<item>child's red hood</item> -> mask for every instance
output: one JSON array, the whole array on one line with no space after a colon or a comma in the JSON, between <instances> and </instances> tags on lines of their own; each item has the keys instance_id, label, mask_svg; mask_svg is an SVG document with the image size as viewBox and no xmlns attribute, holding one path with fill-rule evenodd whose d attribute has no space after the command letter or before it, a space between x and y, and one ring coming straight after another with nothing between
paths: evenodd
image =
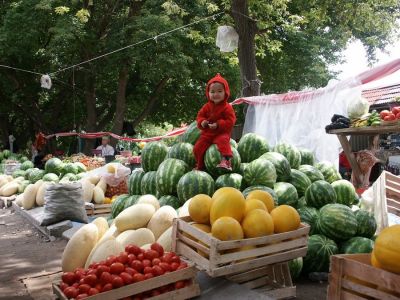
<instances>
[{"instance_id":1,"label":"child's red hood","mask_svg":"<svg viewBox=\"0 0 400 300\"><path fill-rule=\"evenodd\" d=\"M217 73L217 75L209 80L206 87L206 96L209 102L210 101L211 101L209 97L209 88L212 83L216 83L217 82L223 84L225 91L225 96L224 103L225 101L226 103L230 96L230 89L228 83L220 74L221 73Z\"/></svg>"}]
</instances>

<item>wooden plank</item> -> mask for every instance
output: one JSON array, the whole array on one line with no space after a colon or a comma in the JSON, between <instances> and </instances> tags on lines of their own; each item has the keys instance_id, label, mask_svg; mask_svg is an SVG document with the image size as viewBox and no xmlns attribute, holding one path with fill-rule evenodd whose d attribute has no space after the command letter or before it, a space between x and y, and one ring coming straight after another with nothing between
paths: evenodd
<instances>
[{"instance_id":1,"label":"wooden plank","mask_svg":"<svg viewBox=\"0 0 400 300\"><path fill-rule=\"evenodd\" d=\"M360 168L352 151L349 141L346 136L342 135L338 135L338 138L341 145L352 168L353 173L356 177L359 183L363 182L363 176Z\"/></svg>"},{"instance_id":2,"label":"wooden plank","mask_svg":"<svg viewBox=\"0 0 400 300\"><path fill-rule=\"evenodd\" d=\"M386 201L388 206L389 205L393 207L394 208L400 209L400 201L392 198L388 198L387 196Z\"/></svg>"},{"instance_id":3,"label":"wooden plank","mask_svg":"<svg viewBox=\"0 0 400 300\"><path fill-rule=\"evenodd\" d=\"M201 294L200 288L198 284L191 284L191 285L181 289L172 291L170 292L164 293L158 296L148 298L148 299L155 300L178 300L189 299L197 296Z\"/></svg>"},{"instance_id":4,"label":"wooden plank","mask_svg":"<svg viewBox=\"0 0 400 300\"><path fill-rule=\"evenodd\" d=\"M339 296L339 298L329 298L327 299L337 300L335 299L346 300L365 300L369 298L362 297L358 295L351 293L345 290L342 290Z\"/></svg>"},{"instance_id":5,"label":"wooden plank","mask_svg":"<svg viewBox=\"0 0 400 300\"><path fill-rule=\"evenodd\" d=\"M400 184L400 176L397 176L389 172L387 172L386 175L386 180L391 180L389 181L395 182Z\"/></svg>"},{"instance_id":6,"label":"wooden plank","mask_svg":"<svg viewBox=\"0 0 400 300\"><path fill-rule=\"evenodd\" d=\"M293 284L290 272L289 266L287 262L286 262L282 264L283 271L285 282L284 280L284 285L287 286L293 286Z\"/></svg>"},{"instance_id":7,"label":"wooden plank","mask_svg":"<svg viewBox=\"0 0 400 300\"><path fill-rule=\"evenodd\" d=\"M266 295L274 299L282 299L296 297L296 287L286 287L284 288L269 290L262 293Z\"/></svg>"},{"instance_id":8,"label":"wooden plank","mask_svg":"<svg viewBox=\"0 0 400 300\"><path fill-rule=\"evenodd\" d=\"M178 227L180 232L184 232L187 233L195 238L200 241L206 244L207 245L211 245L211 241L216 239L210 235L194 227L189 224L183 219L176 219L177 221Z\"/></svg>"},{"instance_id":9,"label":"wooden plank","mask_svg":"<svg viewBox=\"0 0 400 300\"><path fill-rule=\"evenodd\" d=\"M398 125L394 125L386 126L383 125L379 126L373 126L357 128L352 128L354 127L348 128L330 130L327 134L346 135L378 135L388 133L393 133L400 132L400 126Z\"/></svg>"},{"instance_id":10,"label":"wooden plank","mask_svg":"<svg viewBox=\"0 0 400 300\"><path fill-rule=\"evenodd\" d=\"M206 270L210 269L210 261L202 256L191 248L182 242L177 240L174 252L178 254L183 256L192 262L195 263L198 268L202 270Z\"/></svg>"},{"instance_id":11,"label":"wooden plank","mask_svg":"<svg viewBox=\"0 0 400 300\"><path fill-rule=\"evenodd\" d=\"M396 192L399 193L400 191L400 183L395 182L390 180L386 180L385 183L386 187L388 188L388 187L396 193Z\"/></svg>"},{"instance_id":12,"label":"wooden plank","mask_svg":"<svg viewBox=\"0 0 400 300\"><path fill-rule=\"evenodd\" d=\"M227 277L228 280L233 281L239 283L245 282L251 280L255 278L261 277L271 273L272 267L272 265L270 265L260 268L254 269L250 271L242 273L231 275Z\"/></svg>"},{"instance_id":13,"label":"wooden plank","mask_svg":"<svg viewBox=\"0 0 400 300\"><path fill-rule=\"evenodd\" d=\"M398 208L391 206L387 205L387 209L389 213L396 214L394 215L400 216L400 210Z\"/></svg>"},{"instance_id":14,"label":"wooden plank","mask_svg":"<svg viewBox=\"0 0 400 300\"><path fill-rule=\"evenodd\" d=\"M180 233L179 232L177 238L186 244L195 248L207 254L208 256L210 253L210 248L207 247L199 243L198 243L192 239L189 238L185 236Z\"/></svg>"},{"instance_id":15,"label":"wooden plank","mask_svg":"<svg viewBox=\"0 0 400 300\"><path fill-rule=\"evenodd\" d=\"M342 276L343 270L343 263L342 265L343 258L339 256L333 255L335 256L331 256L330 267L331 272L329 276L328 296L327 299L330 300L340 299L341 286L341 282L343 275Z\"/></svg>"},{"instance_id":16,"label":"wooden plank","mask_svg":"<svg viewBox=\"0 0 400 300\"><path fill-rule=\"evenodd\" d=\"M399 298L389 294L373 288L359 284L349 280L344 279L343 281L342 279L342 287L347 290L354 291L362 295L369 296L371 296L377 299L394 300L399 300Z\"/></svg>"}]
</instances>

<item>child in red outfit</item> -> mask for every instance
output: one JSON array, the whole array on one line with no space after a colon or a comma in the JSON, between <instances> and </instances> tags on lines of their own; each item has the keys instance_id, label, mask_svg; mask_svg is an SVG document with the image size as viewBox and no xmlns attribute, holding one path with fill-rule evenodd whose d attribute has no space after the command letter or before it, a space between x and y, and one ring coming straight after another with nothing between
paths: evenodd
<instances>
[{"instance_id":1,"label":"child in red outfit","mask_svg":"<svg viewBox=\"0 0 400 300\"><path fill-rule=\"evenodd\" d=\"M232 107L227 101L230 96L230 90L227 82L219 73L207 83L206 94L208 101L201 109L198 113L197 118L197 125L201 132L200 138L199 138L194 147L194 154L197 164L196 169L203 170L205 166L204 163L204 155L206 151L212 144L216 144L218 149L222 156L222 159L220 163L217 167L232 170L231 165L231 161L232 153L230 145L230 140L231 132L236 121L235 113Z\"/></svg>"}]
</instances>

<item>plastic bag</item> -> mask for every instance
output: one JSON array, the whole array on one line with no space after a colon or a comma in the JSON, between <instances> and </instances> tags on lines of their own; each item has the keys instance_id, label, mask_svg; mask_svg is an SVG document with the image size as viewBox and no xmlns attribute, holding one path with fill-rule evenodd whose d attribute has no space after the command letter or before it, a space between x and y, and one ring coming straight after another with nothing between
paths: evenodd
<instances>
[{"instance_id":1,"label":"plastic bag","mask_svg":"<svg viewBox=\"0 0 400 300\"><path fill-rule=\"evenodd\" d=\"M41 78L41 87L43 88L50 89L52 85L52 83L51 79L49 75L43 75Z\"/></svg>"},{"instance_id":2,"label":"plastic bag","mask_svg":"<svg viewBox=\"0 0 400 300\"><path fill-rule=\"evenodd\" d=\"M349 119L354 119L359 118L362 116L368 113L369 109L369 105L368 101L364 98L362 97L358 97L351 101L349 102L347 110Z\"/></svg>"},{"instance_id":3,"label":"plastic bag","mask_svg":"<svg viewBox=\"0 0 400 300\"><path fill-rule=\"evenodd\" d=\"M130 174L131 172L130 168L128 168L124 166L120 163L109 163L102 167L93 170L87 173L85 177L98 176L104 178L107 184L114 187L119 185L122 181L125 181Z\"/></svg>"},{"instance_id":4,"label":"plastic bag","mask_svg":"<svg viewBox=\"0 0 400 300\"><path fill-rule=\"evenodd\" d=\"M45 226L60 222L64 220L69 220L84 223L88 223L88 220L84 203L82 186L80 182L71 182L73 183L55 184L49 185L45 193L45 197L44 216L40 225Z\"/></svg>"},{"instance_id":5,"label":"plastic bag","mask_svg":"<svg viewBox=\"0 0 400 300\"><path fill-rule=\"evenodd\" d=\"M235 29L231 26L219 26L218 28L216 42L216 46L219 47L221 52L231 52L238 48L238 45L239 37Z\"/></svg>"}]
</instances>

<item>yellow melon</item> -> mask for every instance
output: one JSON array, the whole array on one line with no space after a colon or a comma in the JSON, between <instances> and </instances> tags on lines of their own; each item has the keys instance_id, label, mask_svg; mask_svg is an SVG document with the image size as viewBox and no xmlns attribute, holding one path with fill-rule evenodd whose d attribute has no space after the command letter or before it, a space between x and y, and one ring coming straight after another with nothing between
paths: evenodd
<instances>
[{"instance_id":1,"label":"yellow melon","mask_svg":"<svg viewBox=\"0 0 400 300\"><path fill-rule=\"evenodd\" d=\"M251 238L269 235L274 233L274 225L273 220L270 214L264 210L260 209L254 209L248 213L245 217L242 222L242 227L246 238Z\"/></svg>"},{"instance_id":2,"label":"yellow melon","mask_svg":"<svg viewBox=\"0 0 400 300\"><path fill-rule=\"evenodd\" d=\"M248 199L250 200L246 200L245 205L245 213L243 214L247 215L248 212L255 209L262 209L266 211L267 211L267 207L265 205L261 200L255 199Z\"/></svg>"},{"instance_id":3,"label":"yellow melon","mask_svg":"<svg viewBox=\"0 0 400 300\"><path fill-rule=\"evenodd\" d=\"M280 205L271 211L271 215L274 223L274 232L277 233L281 233L290 231L298 229L300 225L300 217L296 209L288 205Z\"/></svg>"},{"instance_id":4,"label":"yellow melon","mask_svg":"<svg viewBox=\"0 0 400 300\"><path fill-rule=\"evenodd\" d=\"M375 256L374 251L372 251L371 256L371 265L377 268L382 268L378 261L377 260Z\"/></svg>"},{"instance_id":5,"label":"yellow melon","mask_svg":"<svg viewBox=\"0 0 400 300\"><path fill-rule=\"evenodd\" d=\"M400 274L400 225L393 225L382 230L376 239L374 247L374 251L375 257L382 269L392 272Z\"/></svg>"},{"instance_id":6,"label":"yellow melon","mask_svg":"<svg viewBox=\"0 0 400 300\"><path fill-rule=\"evenodd\" d=\"M195 196L194 196L190 202L188 208L189 214L192 220L199 223L205 224L209 224L210 220L210 212L212 201L211 197L207 195L203 194L199 194Z\"/></svg>"},{"instance_id":7,"label":"yellow melon","mask_svg":"<svg viewBox=\"0 0 400 300\"><path fill-rule=\"evenodd\" d=\"M262 190L255 190L251 192L250 192L247 197L246 200L253 199L257 199L262 201L265 205L269 213L270 212L275 208L274 200L270 193L267 192Z\"/></svg>"},{"instance_id":8,"label":"yellow melon","mask_svg":"<svg viewBox=\"0 0 400 300\"><path fill-rule=\"evenodd\" d=\"M213 201L211 207L210 212L210 216L211 226L218 218L225 216L231 217L235 219L239 222L243 219L245 208L245 201L244 197L240 191L234 188L230 187L224 187L217 190L214 194L212 198Z\"/></svg>"},{"instance_id":9,"label":"yellow melon","mask_svg":"<svg viewBox=\"0 0 400 300\"><path fill-rule=\"evenodd\" d=\"M235 219L231 217L227 217L225 216L217 219L213 224L211 229L212 235L213 236L223 241L232 240L236 240L243 239L243 231L241 226L239 222Z\"/></svg>"}]
</instances>

